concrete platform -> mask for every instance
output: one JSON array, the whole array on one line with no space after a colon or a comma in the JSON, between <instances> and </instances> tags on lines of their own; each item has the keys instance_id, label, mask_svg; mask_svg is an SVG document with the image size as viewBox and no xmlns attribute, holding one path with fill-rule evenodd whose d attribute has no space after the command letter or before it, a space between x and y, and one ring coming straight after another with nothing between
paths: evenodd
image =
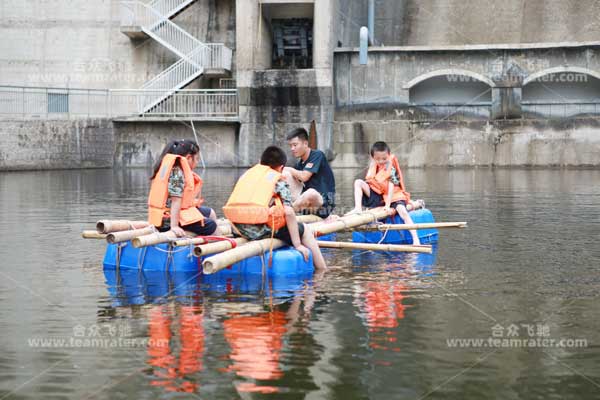
<instances>
[{"instance_id":1,"label":"concrete platform","mask_svg":"<svg viewBox=\"0 0 600 400\"><path fill-rule=\"evenodd\" d=\"M121 117L112 118L113 122L129 122L133 123L138 122L178 122L182 121L187 122L191 121L198 122L216 122L235 123L239 123L239 116L223 117L213 117L191 116L125 116Z\"/></svg>"},{"instance_id":2,"label":"concrete platform","mask_svg":"<svg viewBox=\"0 0 600 400\"><path fill-rule=\"evenodd\" d=\"M144 32L142 30L141 26L137 25L133 25L135 26L122 26L120 27L120 31L131 39L134 40L144 40L150 37Z\"/></svg>"}]
</instances>

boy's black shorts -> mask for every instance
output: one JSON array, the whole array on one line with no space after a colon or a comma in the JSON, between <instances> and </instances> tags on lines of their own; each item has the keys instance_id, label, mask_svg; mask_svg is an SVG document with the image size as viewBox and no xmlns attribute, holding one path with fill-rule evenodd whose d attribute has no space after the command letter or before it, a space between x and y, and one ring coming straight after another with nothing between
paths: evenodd
<instances>
[{"instance_id":1,"label":"boy's black shorts","mask_svg":"<svg viewBox=\"0 0 600 400\"><path fill-rule=\"evenodd\" d=\"M287 226L285 226L281 228L275 233L274 237L283 241L289 245L292 246L292 241ZM304 224L300 222L298 222L299 235L301 239L303 235L305 230Z\"/></svg>"},{"instance_id":2,"label":"boy's black shorts","mask_svg":"<svg viewBox=\"0 0 600 400\"><path fill-rule=\"evenodd\" d=\"M383 206L385 204L383 196L371 190L370 192L370 196L367 197L364 193L363 195L362 200L362 206L368 208L374 208ZM394 202L389 206L394 209L399 205L403 205L406 206L406 202L402 200Z\"/></svg>"}]
</instances>

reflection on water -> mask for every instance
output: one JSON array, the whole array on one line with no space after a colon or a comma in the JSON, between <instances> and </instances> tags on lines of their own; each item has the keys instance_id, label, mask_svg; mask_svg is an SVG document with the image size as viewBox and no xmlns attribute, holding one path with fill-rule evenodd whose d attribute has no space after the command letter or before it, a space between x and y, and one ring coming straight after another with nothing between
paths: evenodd
<instances>
[{"instance_id":1,"label":"reflection on water","mask_svg":"<svg viewBox=\"0 0 600 400\"><path fill-rule=\"evenodd\" d=\"M285 313L274 310L269 312L252 315L243 315L229 314L223 324L224 335L231 349L230 359L232 363L228 370L241 377L261 381L277 380L283 376L279 363L280 355L283 344L283 337L286 332L287 319ZM238 390L245 392L253 392L272 393L277 391L277 387L256 384L251 382L246 382L237 385Z\"/></svg>"},{"instance_id":2,"label":"reflection on water","mask_svg":"<svg viewBox=\"0 0 600 400\"><path fill-rule=\"evenodd\" d=\"M197 391L198 383L193 380L193 374L202 370L203 366L202 361L204 350L203 314L201 306L181 306L176 313L172 313L167 305L154 305L149 311L149 329L148 364L153 367L153 373L154 379L149 383L153 386L161 387L170 392L185 392L192 393ZM179 345L179 355L175 354L174 346Z\"/></svg>"},{"instance_id":3,"label":"reflection on water","mask_svg":"<svg viewBox=\"0 0 600 400\"><path fill-rule=\"evenodd\" d=\"M281 361L285 339L308 328L301 315L311 315L315 299L314 282L318 288L326 276L316 276L317 282L300 277L284 279L285 290L291 287L301 288L294 292L277 290L278 281L271 282L268 290L258 294L251 285L244 285L230 276L226 285L212 279L202 284L202 277L195 273L134 271L128 270L118 271L104 270L109 293L113 296L112 304L117 307L146 304L152 305L146 312L149 333L148 364L153 367L151 386L161 387L167 392L196 392L202 384L201 379L196 373L202 371L204 352L211 352L211 348L205 349L204 323L203 319L205 307L216 318L229 349L226 357L231 363L220 372L235 375L234 381L237 392L276 393L282 390L280 381L284 376ZM355 304L361 319L368 329L368 345L373 349L385 351L399 351L395 329L403 318L406 306L402 301L409 296L409 286L423 276L429 276L437 254L379 254L354 250L350 261L355 270ZM218 302L211 305L205 304L209 297ZM377 364L390 365L389 362L374 360Z\"/></svg>"},{"instance_id":4,"label":"reflection on water","mask_svg":"<svg viewBox=\"0 0 600 400\"><path fill-rule=\"evenodd\" d=\"M329 250L324 253L330 268L323 276L302 278L282 286L275 280L250 287L234 282L203 281L197 274L102 270L103 243L79 239L79 232L103 217L144 218L148 182L146 170L119 171L67 171L0 174L0 217L3 221L0 251L0 319L3 327L0 362L0 398L171 398L193 394L202 398L396 398L458 399L503 398L598 398L600 378L599 350L600 310L597 305L600 282L600 251L596 242L600 226L600 171L516 170L407 170L406 184L415 197L423 197L439 221L470 221L467 230L440 231L440 241L433 256ZM495 326L538 324L546 324L551 338L586 338L587 348L501 349L449 347L448 338L489 338ZM33 345L32 338L71 339L75 327L99 327L103 333L124 324L127 338L147 341L147 346L137 347ZM207 204L218 208L224 203L240 171L206 171ZM360 170L336 170L340 204L351 204L351 183Z\"/></svg>"}]
</instances>

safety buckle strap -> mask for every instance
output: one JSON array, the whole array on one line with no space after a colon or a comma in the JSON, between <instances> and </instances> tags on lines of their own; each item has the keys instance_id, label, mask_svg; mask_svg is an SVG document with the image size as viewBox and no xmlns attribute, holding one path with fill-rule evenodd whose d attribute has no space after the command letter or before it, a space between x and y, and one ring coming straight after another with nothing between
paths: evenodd
<instances>
[{"instance_id":1,"label":"safety buckle strap","mask_svg":"<svg viewBox=\"0 0 600 400\"><path fill-rule=\"evenodd\" d=\"M233 249L237 246L237 242L234 239L222 236L196 236L204 239L208 242L214 242L225 241L229 242L232 246Z\"/></svg>"}]
</instances>

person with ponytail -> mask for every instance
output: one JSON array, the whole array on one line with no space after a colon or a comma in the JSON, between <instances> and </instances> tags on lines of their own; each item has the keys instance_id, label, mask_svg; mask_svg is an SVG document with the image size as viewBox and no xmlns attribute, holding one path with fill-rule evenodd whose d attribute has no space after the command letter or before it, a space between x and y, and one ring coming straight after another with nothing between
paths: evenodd
<instances>
[{"instance_id":1,"label":"person with ponytail","mask_svg":"<svg viewBox=\"0 0 600 400\"><path fill-rule=\"evenodd\" d=\"M186 231L204 236L214 234L217 228L215 211L208 207L201 206L202 200L201 194L202 180L193 170L197 166L199 159L199 146L193 140L187 140L173 141L167 144L156 163L151 178L151 186L148 203L149 222L163 232L171 230L179 237L184 236Z\"/></svg>"}]
</instances>

